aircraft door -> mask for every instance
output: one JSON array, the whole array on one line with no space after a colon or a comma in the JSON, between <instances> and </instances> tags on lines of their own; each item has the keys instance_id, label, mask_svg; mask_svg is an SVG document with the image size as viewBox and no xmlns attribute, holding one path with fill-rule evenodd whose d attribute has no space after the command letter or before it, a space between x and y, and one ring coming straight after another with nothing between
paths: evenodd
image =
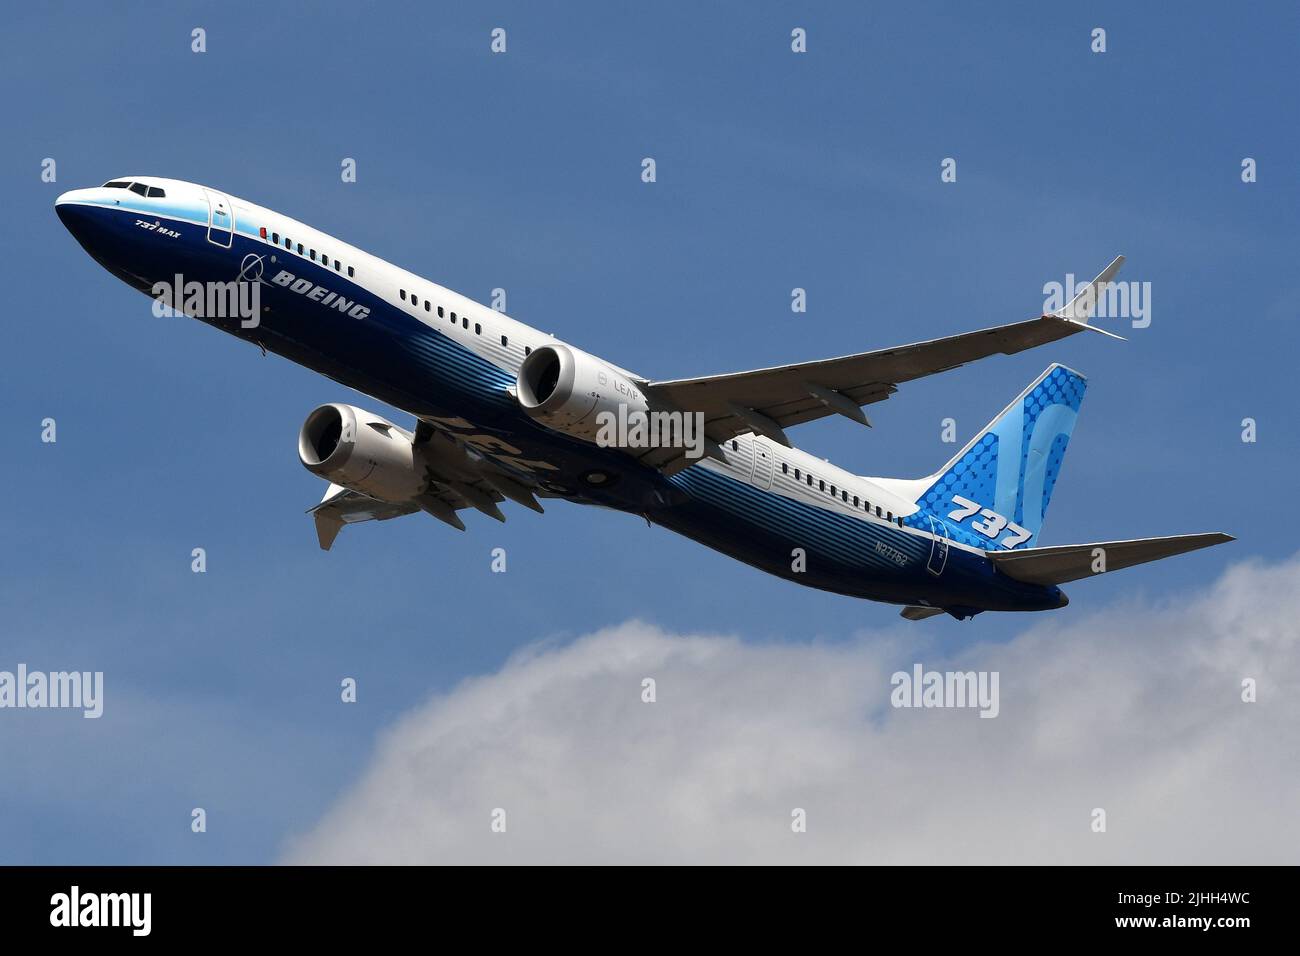
<instances>
[{"instance_id":1,"label":"aircraft door","mask_svg":"<svg viewBox=\"0 0 1300 956\"><path fill-rule=\"evenodd\" d=\"M753 447L755 451L754 468L752 476L752 484L761 489L767 489L771 487L774 466L772 454L761 442L753 441Z\"/></svg>"},{"instance_id":2,"label":"aircraft door","mask_svg":"<svg viewBox=\"0 0 1300 956\"><path fill-rule=\"evenodd\" d=\"M945 522L930 515L929 520L930 527L933 535L932 546L927 565L927 570L936 577L941 575L946 565L949 545L947 537L948 529Z\"/></svg>"}]
</instances>

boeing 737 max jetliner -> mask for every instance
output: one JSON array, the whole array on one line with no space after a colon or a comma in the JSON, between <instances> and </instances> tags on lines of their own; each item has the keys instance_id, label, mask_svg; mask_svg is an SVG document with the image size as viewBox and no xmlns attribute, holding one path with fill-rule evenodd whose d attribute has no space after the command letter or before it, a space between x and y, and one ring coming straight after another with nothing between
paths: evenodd
<instances>
[{"instance_id":1,"label":"boeing 737 max jetliner","mask_svg":"<svg viewBox=\"0 0 1300 956\"><path fill-rule=\"evenodd\" d=\"M193 183L134 175L61 195L56 214L86 251L112 274L151 297L177 290L170 300L179 310L412 414L411 431L354 405L328 404L311 411L299 434L299 455L305 467L331 483L313 513L321 548L329 549L343 525L424 512L463 531L460 512L470 507L502 521L505 500L541 512L538 498L562 498L636 514L767 572L811 587L905 606L902 616L915 620L946 612L960 620L985 610L1024 611L1064 607L1063 583L1232 540L1222 532L1038 548L1037 539L1087 385L1081 374L1052 364L948 462L926 478L894 479L856 476L792 447L787 428L835 413L869 425L861 407L887 399L901 384L995 354L1011 354L1091 329L1095 302L1124 260L1117 258L1079 296L1057 312L998 327L873 352L738 373L659 381L645 379L272 210ZM230 301L257 303L255 316L210 307L223 287Z\"/></svg>"}]
</instances>

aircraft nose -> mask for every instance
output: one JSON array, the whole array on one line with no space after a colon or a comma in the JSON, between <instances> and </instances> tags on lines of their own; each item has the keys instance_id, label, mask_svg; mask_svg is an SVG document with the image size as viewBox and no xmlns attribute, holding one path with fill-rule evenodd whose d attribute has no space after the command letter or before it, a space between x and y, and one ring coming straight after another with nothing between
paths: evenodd
<instances>
[{"instance_id":1,"label":"aircraft nose","mask_svg":"<svg viewBox=\"0 0 1300 956\"><path fill-rule=\"evenodd\" d=\"M56 213L63 224L75 235L79 226L84 225L88 217L89 210L87 206L81 204L80 200L84 200L91 191L87 189L79 189L65 192L58 196L55 202Z\"/></svg>"},{"instance_id":2,"label":"aircraft nose","mask_svg":"<svg viewBox=\"0 0 1300 956\"><path fill-rule=\"evenodd\" d=\"M115 268L109 261L117 259L124 244L120 231L121 223L113 221L109 212L112 207L105 208L103 191L93 188L68 191L58 196L55 202L55 211L61 222L78 244L91 256L111 271Z\"/></svg>"},{"instance_id":3,"label":"aircraft nose","mask_svg":"<svg viewBox=\"0 0 1300 956\"><path fill-rule=\"evenodd\" d=\"M76 202L87 198L96 190L83 188L67 191L58 196L55 201L56 209Z\"/></svg>"}]
</instances>

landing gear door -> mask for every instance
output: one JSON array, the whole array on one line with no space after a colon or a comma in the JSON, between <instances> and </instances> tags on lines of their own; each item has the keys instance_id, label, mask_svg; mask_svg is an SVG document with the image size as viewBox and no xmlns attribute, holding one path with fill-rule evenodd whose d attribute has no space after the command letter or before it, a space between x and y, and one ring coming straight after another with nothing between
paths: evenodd
<instances>
[{"instance_id":1,"label":"landing gear door","mask_svg":"<svg viewBox=\"0 0 1300 956\"><path fill-rule=\"evenodd\" d=\"M211 190L204 189L209 207L208 241L224 248L230 248L232 244L234 225L234 217L233 208L229 200L225 195Z\"/></svg>"},{"instance_id":2,"label":"landing gear door","mask_svg":"<svg viewBox=\"0 0 1300 956\"><path fill-rule=\"evenodd\" d=\"M929 520L930 527L933 535L932 546L927 566L927 570L936 577L942 574L947 562L949 544L947 536L948 529L945 522L930 515Z\"/></svg>"}]
</instances>

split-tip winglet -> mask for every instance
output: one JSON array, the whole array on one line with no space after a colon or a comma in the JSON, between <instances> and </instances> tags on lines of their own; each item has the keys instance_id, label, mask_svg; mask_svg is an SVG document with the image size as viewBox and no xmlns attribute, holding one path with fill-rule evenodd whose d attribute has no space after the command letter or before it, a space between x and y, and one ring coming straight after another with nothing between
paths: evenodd
<instances>
[{"instance_id":1,"label":"split-tip winglet","mask_svg":"<svg viewBox=\"0 0 1300 956\"><path fill-rule=\"evenodd\" d=\"M1083 329L1087 329L1123 341L1125 337L1089 324L1103 289L1112 282L1125 261L1124 255L1117 255L1106 268L1068 303L1058 311L1044 316L1061 320Z\"/></svg>"}]
</instances>

